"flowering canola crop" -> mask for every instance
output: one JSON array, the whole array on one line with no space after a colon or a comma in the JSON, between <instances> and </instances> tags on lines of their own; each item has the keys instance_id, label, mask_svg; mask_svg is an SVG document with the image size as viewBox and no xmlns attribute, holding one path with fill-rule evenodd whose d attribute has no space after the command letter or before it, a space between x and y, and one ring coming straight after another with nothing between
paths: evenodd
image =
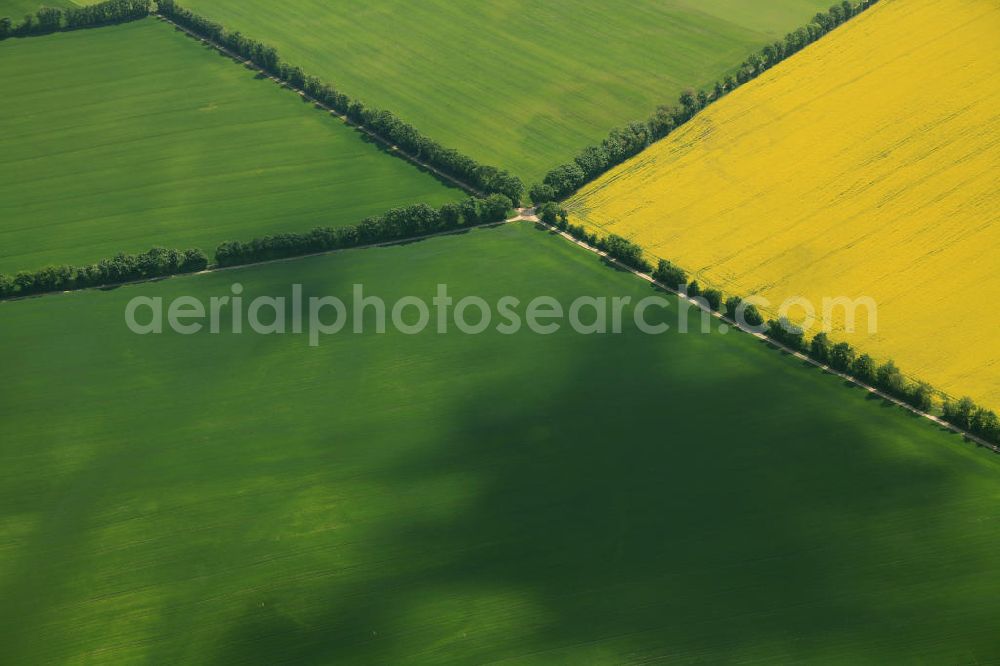
<instances>
[{"instance_id":1,"label":"flowering canola crop","mask_svg":"<svg viewBox=\"0 0 1000 666\"><path fill-rule=\"evenodd\" d=\"M878 333L844 332L842 320L835 320L831 338L845 339L879 359L893 358L904 371L954 395L968 395L992 408L1000 407L1000 79L1000 5L994 0L884 0L880 4L708 108L678 131L583 189L568 205L575 223L636 240L652 258L668 258L692 273L703 286L716 286L731 294L760 294L776 304L791 296L804 296L818 305L824 297L871 297L878 305Z\"/></svg>"}]
</instances>

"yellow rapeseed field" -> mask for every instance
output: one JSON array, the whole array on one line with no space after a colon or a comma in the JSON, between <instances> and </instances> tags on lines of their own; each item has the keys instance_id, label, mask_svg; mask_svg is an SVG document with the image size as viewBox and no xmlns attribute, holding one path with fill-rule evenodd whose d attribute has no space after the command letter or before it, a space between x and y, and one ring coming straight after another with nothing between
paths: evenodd
<instances>
[{"instance_id":1,"label":"yellow rapeseed field","mask_svg":"<svg viewBox=\"0 0 1000 666\"><path fill-rule=\"evenodd\" d=\"M927 381L950 395L969 395L992 408L1000 408L1000 75L1000 3L996 0L887 0L704 111L685 127L587 187L568 203L575 222L628 237L642 245L653 258L669 258L702 282L730 293L759 294L776 303L801 294L818 304L824 296L872 297L878 305L878 333L844 333L842 321L835 321L833 339L845 339L880 359L893 358L907 374Z\"/></svg>"}]
</instances>

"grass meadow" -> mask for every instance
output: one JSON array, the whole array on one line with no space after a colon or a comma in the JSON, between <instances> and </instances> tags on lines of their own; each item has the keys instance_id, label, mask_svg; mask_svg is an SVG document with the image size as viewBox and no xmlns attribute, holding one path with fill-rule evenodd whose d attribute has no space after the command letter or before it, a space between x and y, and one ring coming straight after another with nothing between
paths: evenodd
<instances>
[{"instance_id":1,"label":"grass meadow","mask_svg":"<svg viewBox=\"0 0 1000 666\"><path fill-rule=\"evenodd\" d=\"M437 205L464 195L402 159L392 157L359 133L275 85L154 19L124 25L0 42L0 192L0 272L37 269L52 263L89 263L122 251L141 251L153 246L200 247L211 254L218 242L283 231L304 231L314 226L351 224L396 205L423 202Z\"/></svg>"},{"instance_id":2,"label":"grass meadow","mask_svg":"<svg viewBox=\"0 0 1000 666\"><path fill-rule=\"evenodd\" d=\"M488 3L388 0L378 2L305 0L281 3L238 0L188 0L184 5L245 34L276 46L284 58L367 103L391 110L429 136L484 162L512 170L529 184L551 168L572 158L579 150L604 138L613 127L649 116L658 104L674 103L684 88L711 84L756 49L807 23L818 10L827 10L832 0L781 0L762 3L749 0L643 0L625 3L572 0L498 0Z\"/></svg>"},{"instance_id":3,"label":"grass meadow","mask_svg":"<svg viewBox=\"0 0 1000 666\"><path fill-rule=\"evenodd\" d=\"M122 287L0 303L4 376L0 396L0 663L119 662L190 663L652 662L983 663L1000 657L995 629L1000 539L1000 459L740 333L641 336L627 318L622 336L538 335L338 334L311 349L303 335L134 335L123 325L124 304L134 296L226 295L238 280L246 296L287 294L293 281L308 295L348 295L354 282L383 297L430 296L445 282L454 296L558 296L648 296L652 287L526 222L402 245Z\"/></svg>"},{"instance_id":4,"label":"grass meadow","mask_svg":"<svg viewBox=\"0 0 1000 666\"><path fill-rule=\"evenodd\" d=\"M996 224L1000 195L996 177L1000 170L1000 83L991 68L1000 58L1000 6L988 0L888 0L699 114L691 123L588 186L567 204L579 223L632 238L653 256L671 259L695 275L701 284L713 284L733 293L760 293L776 304L790 296L804 295L818 304L823 296L872 296L879 308L877 335L844 333L840 320L834 333L881 358L893 357L903 370L955 396L969 395L994 409L1000 407L1000 314L990 305L1000 299L1000 225Z\"/></svg>"}]
</instances>

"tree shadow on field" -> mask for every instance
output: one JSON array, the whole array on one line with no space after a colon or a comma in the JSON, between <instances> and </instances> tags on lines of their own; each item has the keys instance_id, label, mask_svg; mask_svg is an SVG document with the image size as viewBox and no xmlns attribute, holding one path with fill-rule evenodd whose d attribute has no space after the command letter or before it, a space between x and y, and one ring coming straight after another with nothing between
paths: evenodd
<instances>
[{"instance_id":1,"label":"tree shadow on field","mask_svg":"<svg viewBox=\"0 0 1000 666\"><path fill-rule=\"evenodd\" d=\"M866 401L873 402L879 402L879 406L884 409L891 409L908 418L923 421L924 417L887 398L875 393L869 392L866 397Z\"/></svg>"},{"instance_id":2,"label":"tree shadow on field","mask_svg":"<svg viewBox=\"0 0 1000 666\"><path fill-rule=\"evenodd\" d=\"M769 339L759 339L760 344L768 348L771 352L775 352L785 357L793 356L793 353Z\"/></svg>"},{"instance_id":3,"label":"tree shadow on field","mask_svg":"<svg viewBox=\"0 0 1000 666\"><path fill-rule=\"evenodd\" d=\"M560 236L561 234L559 230L551 228L544 224L540 222L533 223L533 228L537 231L544 232L550 236Z\"/></svg>"},{"instance_id":4,"label":"tree shadow on field","mask_svg":"<svg viewBox=\"0 0 1000 666\"><path fill-rule=\"evenodd\" d=\"M459 228L438 233L431 235L427 235L382 242L375 246L356 248L346 251L376 251L381 248L390 247L403 247L417 244L443 237L458 236L466 235L474 231L487 231L501 228L504 225L502 224L479 225L471 227Z\"/></svg>"},{"instance_id":5,"label":"tree shadow on field","mask_svg":"<svg viewBox=\"0 0 1000 666\"><path fill-rule=\"evenodd\" d=\"M607 257L600 257L600 260L603 266L612 270L619 273L626 273L630 274L632 272L630 270L618 264L612 260Z\"/></svg>"},{"instance_id":6,"label":"tree shadow on field","mask_svg":"<svg viewBox=\"0 0 1000 666\"><path fill-rule=\"evenodd\" d=\"M535 367L532 377L501 374L456 404L437 404L437 435L382 467L365 471L372 482L402 497L419 498L418 489L457 477L470 489L465 501L445 513L432 504L382 519L364 545L364 561L384 563L368 581L345 575L325 584L327 611L292 623L279 608L248 609L215 655L218 662L436 662L630 660L729 661L765 650L784 658L833 657L843 646L907 650L914 635L942 631L937 598L915 595L900 609L896 591L977 563L977 555L955 540L937 507L956 491L952 468L915 456L899 456L878 440L904 425L890 416L881 422L795 408L803 381L770 375L767 368L697 372L720 348L695 349L674 339L632 335L587 338L526 337L507 367ZM823 399L851 399L834 383L811 382ZM913 542L946 544L931 556L912 553ZM940 446L941 440L928 430L914 446Z\"/></svg>"},{"instance_id":7,"label":"tree shadow on field","mask_svg":"<svg viewBox=\"0 0 1000 666\"><path fill-rule=\"evenodd\" d=\"M430 169L410 159L381 139L377 139L356 125L347 124L362 141L375 147L382 153L395 159L401 159L420 172L434 179L440 185L450 190L458 191L465 195L470 196L465 189L459 186L453 181ZM329 115L329 110L317 107L323 113ZM340 122L346 122L338 115L336 119Z\"/></svg>"}]
</instances>

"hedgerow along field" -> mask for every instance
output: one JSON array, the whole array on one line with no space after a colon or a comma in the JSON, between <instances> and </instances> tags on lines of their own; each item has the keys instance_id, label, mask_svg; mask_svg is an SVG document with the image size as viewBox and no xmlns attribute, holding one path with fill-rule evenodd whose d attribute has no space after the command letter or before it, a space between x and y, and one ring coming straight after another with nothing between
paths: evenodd
<instances>
[{"instance_id":1,"label":"hedgerow along field","mask_svg":"<svg viewBox=\"0 0 1000 666\"><path fill-rule=\"evenodd\" d=\"M176 31L173 27L152 18L129 24L0 42L0 119L0 272L37 269L49 264L90 263L117 253L143 251L153 246L200 247L210 254L218 243L283 231L305 231L312 227L354 224L394 206L423 202L435 205L467 196L401 158L394 157L340 120L299 101L299 97Z\"/></svg>"},{"instance_id":2,"label":"hedgerow along field","mask_svg":"<svg viewBox=\"0 0 1000 666\"><path fill-rule=\"evenodd\" d=\"M647 117L659 104L673 104L685 87L710 85L755 50L810 21L817 10L827 10L832 0L784 0L762 4L751 0L642 0L626 3L607 3L594 0L558 0L542 3L519 0L468 3L440 0L413 2L402 0L329 2L308 0L281 3L227 0L187 0L181 4L250 37L275 46L284 59L370 105L387 109L434 139L486 163L508 168L529 184L588 145L600 142L614 126Z\"/></svg>"},{"instance_id":3,"label":"hedgerow along field","mask_svg":"<svg viewBox=\"0 0 1000 666\"><path fill-rule=\"evenodd\" d=\"M790 296L804 295L818 304L824 296L872 296L878 305L878 334L846 334L838 317L834 334L881 358L893 358L906 372L956 396L968 394L991 407L1000 407L1000 312L986 305L1000 299L1000 225L995 223L1000 194L995 178L1000 169L1000 84L991 67L1000 60L1000 6L984 0L886 1L704 111L684 128L583 189L568 205L578 223L629 237L646 248L651 257L664 257L681 265L700 281L739 294L761 293L776 304Z\"/></svg>"},{"instance_id":4,"label":"hedgerow along field","mask_svg":"<svg viewBox=\"0 0 1000 666\"><path fill-rule=\"evenodd\" d=\"M9 663L83 661L364 663L701 661L985 662L996 658L999 459L739 333L640 335L626 316L623 335L377 334L328 336L312 349L303 335L134 335L122 322L123 307L133 296L227 295L238 281L245 297L288 295L291 283L302 283L305 295L348 295L355 282L392 303L406 294L430 298L443 282L455 298L553 295L564 303L580 295L645 297L652 289L629 274L609 270L595 257L524 222L413 243L143 284L0 304L0 349L19 351L4 358L0 428L0 662Z\"/></svg>"}]
</instances>

